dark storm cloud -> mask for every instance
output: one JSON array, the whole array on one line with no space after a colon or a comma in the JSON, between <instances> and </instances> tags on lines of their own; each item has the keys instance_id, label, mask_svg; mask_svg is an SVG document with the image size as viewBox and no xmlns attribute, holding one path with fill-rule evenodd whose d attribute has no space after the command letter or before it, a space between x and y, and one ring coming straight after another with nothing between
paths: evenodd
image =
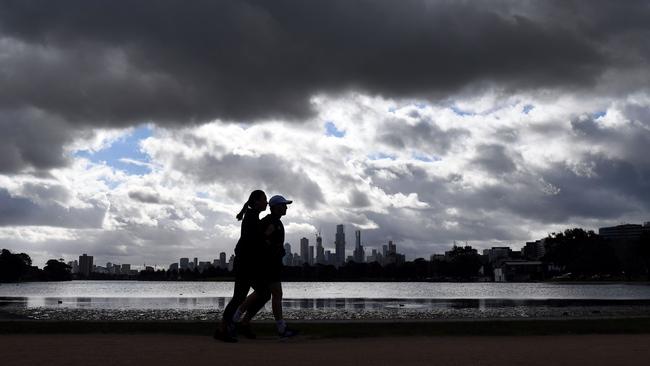
<instances>
[{"instance_id":1,"label":"dark storm cloud","mask_svg":"<svg viewBox=\"0 0 650 366\"><path fill-rule=\"evenodd\" d=\"M307 98L318 92L337 92L351 88L382 95L402 97L440 95L456 90L472 82L495 82L519 88L591 85L611 63L591 34L585 34L582 29L592 30L554 13L574 14L574 10L560 2L551 10L561 22L533 16L517 9L517 3L422 1L338 1L316 2L292 1L163 1L107 2L70 1L44 2L19 0L0 3L0 29L5 36L17 41L3 65L0 100L6 106L31 105L80 123L128 124L152 120L159 123L202 121L217 118L247 120L273 116L303 117L311 113ZM633 14L637 19L648 7L627 5L613 15L617 19ZM627 29L624 22L607 21L611 27ZM592 7L590 1L576 7Z\"/></svg>"},{"instance_id":2,"label":"dark storm cloud","mask_svg":"<svg viewBox=\"0 0 650 366\"><path fill-rule=\"evenodd\" d=\"M10 173L26 168L41 170L66 164L67 160L63 150L64 144L71 141L76 132L70 130L65 122L34 110L0 110L0 158L0 173Z\"/></svg>"},{"instance_id":3,"label":"dark storm cloud","mask_svg":"<svg viewBox=\"0 0 650 366\"><path fill-rule=\"evenodd\" d=\"M150 122L167 125L205 122L216 118L245 121L274 117L300 119L312 114L309 98L319 92L334 94L351 89L391 97L445 97L470 85L498 85L515 90L548 87L571 88L593 85L606 70L647 66L648 5L644 2L547 2L533 3L405 0L372 2L344 0L317 2L293 1L178 1L96 2L80 0L44 1L4 0L0 4L0 124L13 119L12 113L39 112L15 127L16 143L11 136L1 139L0 172L20 171L26 167L45 168L66 164L60 148L76 130L71 126L124 126ZM55 118L61 121L56 128L50 126ZM30 145L19 141L37 141Z\"/></svg>"}]
</instances>

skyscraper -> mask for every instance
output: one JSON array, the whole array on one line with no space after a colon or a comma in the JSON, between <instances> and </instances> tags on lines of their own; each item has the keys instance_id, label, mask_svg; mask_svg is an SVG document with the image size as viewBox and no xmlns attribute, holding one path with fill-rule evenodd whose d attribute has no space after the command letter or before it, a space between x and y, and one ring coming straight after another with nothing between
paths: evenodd
<instances>
[{"instance_id":1,"label":"skyscraper","mask_svg":"<svg viewBox=\"0 0 650 366\"><path fill-rule=\"evenodd\" d=\"M227 268L227 263L226 254L225 252L221 252L220 255L220 260L219 258L220 264L220 268L225 269Z\"/></svg>"},{"instance_id":2,"label":"skyscraper","mask_svg":"<svg viewBox=\"0 0 650 366\"><path fill-rule=\"evenodd\" d=\"M335 265L337 266L344 265L346 257L345 254L345 240L344 225L341 224L336 226L335 243L336 262Z\"/></svg>"},{"instance_id":3,"label":"skyscraper","mask_svg":"<svg viewBox=\"0 0 650 366\"><path fill-rule=\"evenodd\" d=\"M290 243L285 243L284 245L285 255L283 258L283 264L286 266L291 266L293 263L293 255L291 251L291 247Z\"/></svg>"},{"instance_id":4,"label":"skyscraper","mask_svg":"<svg viewBox=\"0 0 650 366\"><path fill-rule=\"evenodd\" d=\"M313 265L314 263L314 246L309 246L309 250L308 259L307 261L309 265Z\"/></svg>"},{"instance_id":5,"label":"skyscraper","mask_svg":"<svg viewBox=\"0 0 650 366\"><path fill-rule=\"evenodd\" d=\"M359 230L355 230L355 248L353 254L353 261L359 263L360 263L364 262L365 254L365 252L362 245L361 244L361 231Z\"/></svg>"},{"instance_id":6,"label":"skyscraper","mask_svg":"<svg viewBox=\"0 0 650 366\"><path fill-rule=\"evenodd\" d=\"M316 240L317 244L316 249L316 263L319 264L325 264L325 256L324 249L322 243L322 237L319 235L317 235Z\"/></svg>"},{"instance_id":7,"label":"skyscraper","mask_svg":"<svg viewBox=\"0 0 650 366\"><path fill-rule=\"evenodd\" d=\"M189 258L180 258L180 269L185 270L187 270L189 267Z\"/></svg>"},{"instance_id":8,"label":"skyscraper","mask_svg":"<svg viewBox=\"0 0 650 366\"><path fill-rule=\"evenodd\" d=\"M79 257L79 273L87 277L89 276L92 271L93 265L93 256L88 256L88 255L84 253L83 255Z\"/></svg>"},{"instance_id":9,"label":"skyscraper","mask_svg":"<svg viewBox=\"0 0 650 366\"><path fill-rule=\"evenodd\" d=\"M396 249L396 245L391 241L389 241L388 246L388 254L395 254L397 253Z\"/></svg>"},{"instance_id":10,"label":"skyscraper","mask_svg":"<svg viewBox=\"0 0 650 366\"><path fill-rule=\"evenodd\" d=\"M300 256L303 261L303 263L308 264L309 264L309 242L307 238L304 237L300 239Z\"/></svg>"}]
</instances>

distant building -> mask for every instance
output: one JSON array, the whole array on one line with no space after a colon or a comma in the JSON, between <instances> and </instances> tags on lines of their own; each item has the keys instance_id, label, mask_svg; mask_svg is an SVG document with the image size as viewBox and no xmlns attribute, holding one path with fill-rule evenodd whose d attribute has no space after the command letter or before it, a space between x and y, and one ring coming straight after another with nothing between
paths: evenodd
<instances>
[{"instance_id":1,"label":"distant building","mask_svg":"<svg viewBox=\"0 0 650 366\"><path fill-rule=\"evenodd\" d=\"M179 267L179 264L177 263L171 263L169 267L169 271L178 271Z\"/></svg>"},{"instance_id":2,"label":"distant building","mask_svg":"<svg viewBox=\"0 0 650 366\"><path fill-rule=\"evenodd\" d=\"M129 264L122 264L121 267L121 272L128 275L131 270L131 265Z\"/></svg>"},{"instance_id":3,"label":"distant building","mask_svg":"<svg viewBox=\"0 0 650 366\"><path fill-rule=\"evenodd\" d=\"M640 239L641 235L644 230L644 226L637 224L625 224L617 226L599 228L598 233L601 237L611 241L621 242L626 241L632 241Z\"/></svg>"},{"instance_id":4,"label":"distant building","mask_svg":"<svg viewBox=\"0 0 650 366\"><path fill-rule=\"evenodd\" d=\"M93 267L93 256L88 256L88 255L84 253L83 255L79 257L79 273L83 275L84 276L88 277L92 271Z\"/></svg>"},{"instance_id":5,"label":"distant building","mask_svg":"<svg viewBox=\"0 0 650 366\"><path fill-rule=\"evenodd\" d=\"M541 258L545 255L545 239L541 239L533 242L527 242L522 249L522 254L524 258L533 260L537 260Z\"/></svg>"},{"instance_id":6,"label":"distant building","mask_svg":"<svg viewBox=\"0 0 650 366\"><path fill-rule=\"evenodd\" d=\"M283 265L288 266L292 266L293 264L293 255L291 251L291 247L290 243L285 243L284 245L285 255L282 260L283 261Z\"/></svg>"},{"instance_id":7,"label":"distant building","mask_svg":"<svg viewBox=\"0 0 650 366\"><path fill-rule=\"evenodd\" d=\"M227 268L227 256L225 252L221 252L219 258L220 268L225 269Z\"/></svg>"},{"instance_id":8,"label":"distant building","mask_svg":"<svg viewBox=\"0 0 650 366\"><path fill-rule=\"evenodd\" d=\"M300 256L303 260L303 263L309 263L309 240L304 237L300 239Z\"/></svg>"},{"instance_id":9,"label":"distant building","mask_svg":"<svg viewBox=\"0 0 650 366\"><path fill-rule=\"evenodd\" d=\"M346 245L345 240L344 225L341 224L336 227L335 241L336 265L338 266L344 264L346 259L345 247Z\"/></svg>"},{"instance_id":10,"label":"distant building","mask_svg":"<svg viewBox=\"0 0 650 366\"><path fill-rule=\"evenodd\" d=\"M309 266L314 264L314 246L309 246L308 259Z\"/></svg>"},{"instance_id":11,"label":"distant building","mask_svg":"<svg viewBox=\"0 0 650 366\"><path fill-rule=\"evenodd\" d=\"M389 241L388 246L388 251L387 255L388 254L394 253L393 254L397 253L397 249L395 244L393 244L393 241Z\"/></svg>"},{"instance_id":12,"label":"distant building","mask_svg":"<svg viewBox=\"0 0 650 366\"><path fill-rule=\"evenodd\" d=\"M503 260L511 258L511 251L512 251L510 247L491 247L493 248L483 250L483 254L487 257L489 264L493 264Z\"/></svg>"},{"instance_id":13,"label":"distant building","mask_svg":"<svg viewBox=\"0 0 650 366\"><path fill-rule=\"evenodd\" d=\"M393 264L396 265L400 265L405 263L405 255L398 253L396 245L391 241L389 241L388 246L383 245L386 247L387 252L385 256L383 256L382 265L389 265Z\"/></svg>"},{"instance_id":14,"label":"distant building","mask_svg":"<svg viewBox=\"0 0 650 366\"><path fill-rule=\"evenodd\" d=\"M449 257L444 254L432 254L430 257L430 261L447 261Z\"/></svg>"},{"instance_id":15,"label":"distant building","mask_svg":"<svg viewBox=\"0 0 650 366\"><path fill-rule=\"evenodd\" d=\"M503 261L500 266L494 269L494 274L495 282L519 282L535 280L541 280L543 277L543 263L540 261L532 261L519 260L515 261Z\"/></svg>"},{"instance_id":16,"label":"distant building","mask_svg":"<svg viewBox=\"0 0 650 366\"><path fill-rule=\"evenodd\" d=\"M189 268L189 258L180 258L180 269L184 270L188 270Z\"/></svg>"},{"instance_id":17,"label":"distant building","mask_svg":"<svg viewBox=\"0 0 650 366\"><path fill-rule=\"evenodd\" d=\"M228 269L229 271L233 271L235 255L231 255L228 262Z\"/></svg>"},{"instance_id":18,"label":"distant building","mask_svg":"<svg viewBox=\"0 0 650 366\"><path fill-rule=\"evenodd\" d=\"M320 235L320 233L319 233L317 234L316 235L316 264L325 264L325 248L323 248L323 239Z\"/></svg>"},{"instance_id":19,"label":"distant building","mask_svg":"<svg viewBox=\"0 0 650 366\"><path fill-rule=\"evenodd\" d=\"M371 254L372 255L367 256L366 261L369 263L375 262L379 262L378 257L377 258L378 253L376 249L372 249Z\"/></svg>"},{"instance_id":20,"label":"distant building","mask_svg":"<svg viewBox=\"0 0 650 366\"><path fill-rule=\"evenodd\" d=\"M326 264L329 265L335 265L336 260L334 254L333 256L330 250L326 250L324 253L324 259Z\"/></svg>"},{"instance_id":21,"label":"distant building","mask_svg":"<svg viewBox=\"0 0 650 366\"><path fill-rule=\"evenodd\" d=\"M365 254L364 248L363 247L361 243L361 231L356 229L355 234L355 248L353 254L353 260L358 263L360 263L364 262Z\"/></svg>"}]
</instances>

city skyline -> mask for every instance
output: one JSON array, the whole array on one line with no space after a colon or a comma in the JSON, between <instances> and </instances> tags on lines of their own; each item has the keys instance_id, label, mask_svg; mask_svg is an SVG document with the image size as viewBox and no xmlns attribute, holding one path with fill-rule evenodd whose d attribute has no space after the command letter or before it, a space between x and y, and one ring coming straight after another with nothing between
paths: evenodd
<instances>
[{"instance_id":1,"label":"city skyline","mask_svg":"<svg viewBox=\"0 0 650 366\"><path fill-rule=\"evenodd\" d=\"M283 219L287 241L298 247L302 236L312 241L320 228L328 251L336 240L335 225L345 223L348 249L354 245L354 229L363 230L363 241L371 247L392 240L408 258L427 257L457 240L478 248L517 245L572 227L595 228L644 221L650 216L650 160L646 158L650 137L650 49L647 45L648 2L564 1L537 2L506 0L497 2L420 0L390 1L263 2L252 0L229 2L106 2L100 6L88 1L71 0L54 2L0 1L0 180L0 247L32 253L35 262L87 253L125 263L162 263L183 253L206 258L223 251L231 252L240 235L240 222L234 219L252 190L263 189L269 197L278 193L293 201Z\"/></svg>"},{"instance_id":2,"label":"city skyline","mask_svg":"<svg viewBox=\"0 0 650 366\"><path fill-rule=\"evenodd\" d=\"M322 260L318 260L317 253L318 243L322 244L321 232L317 232L316 237L317 246L309 245L309 238L301 238L298 252L292 250L291 243L287 242L283 245L287 253L282 261L285 266L302 266L305 262L304 252L307 247L308 258L307 264L312 265L323 264L337 267L341 265L335 252L336 242L330 251L323 247L323 252L327 252L327 256L323 256ZM363 257L357 257L355 253L361 241L361 230L355 230L355 247L346 250L346 254L352 251L352 255L346 255L345 263L349 262L368 263L376 261L383 265L388 253L398 254L397 260L402 262L415 259L397 252L397 245L390 240L385 244L380 244L376 247L365 245L360 246L366 250ZM517 255L536 260L540 259L545 253L544 243L546 238L540 238L521 244L513 244L509 246L493 246L486 248L472 248L477 251L481 251L491 262L500 257L507 257L512 253L520 253ZM214 258L209 261L199 261L199 257L194 257L192 262L189 257L179 257L179 261L166 264L153 263L140 265L135 263L132 269L143 270L150 266L155 270L163 269L168 270L177 269L192 270L196 268L204 268L210 263L216 268L232 270L234 253L221 252L218 259ZM638 240L643 232L650 231L650 220L639 224L624 224L608 227L598 228L597 234L608 240ZM454 241L452 246L443 249L444 253L432 253L428 256L418 257L423 259L434 260L434 258L443 258L449 253L446 249L461 246L467 246L468 242L460 243ZM78 271L83 273L82 256L76 261L65 260L72 268L74 274ZM93 267L93 256L90 256L90 265L85 265L88 269ZM110 273L111 262L107 262L106 273ZM120 264L116 265L129 266L126 271L131 270L131 264ZM345 226L341 224L336 229Z\"/></svg>"}]
</instances>

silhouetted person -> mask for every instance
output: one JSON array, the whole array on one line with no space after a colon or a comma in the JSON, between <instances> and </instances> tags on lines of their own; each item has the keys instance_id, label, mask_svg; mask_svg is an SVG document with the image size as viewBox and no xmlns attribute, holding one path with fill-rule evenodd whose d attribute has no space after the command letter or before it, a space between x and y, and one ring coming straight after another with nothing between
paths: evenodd
<instances>
[{"instance_id":1,"label":"silhouetted person","mask_svg":"<svg viewBox=\"0 0 650 366\"><path fill-rule=\"evenodd\" d=\"M251 304L247 313L241 323L246 333L250 333L250 320L264 305L271 297L268 287L268 283L261 280L260 267L262 253L262 235L260 231L260 223L259 214L266 209L267 203L265 192L257 189L250 194L248 201L244 204L242 209L236 217L242 221L240 238L235 248L235 257L233 269L235 274L235 280L233 296L224 311L222 321L220 334L218 329L214 336L228 342L237 342L235 325L232 318L235 312L245 299L251 287L258 293L258 299Z\"/></svg>"},{"instance_id":2,"label":"silhouetted person","mask_svg":"<svg viewBox=\"0 0 650 366\"><path fill-rule=\"evenodd\" d=\"M269 201L271 213L261 220L262 232L264 236L265 248L264 246L265 260L261 267L264 275L264 279L269 282L269 286L272 296L272 308L278 333L280 337L290 337L296 335L297 331L289 328L286 323L283 317L282 306L282 295L281 276L283 268L282 258L285 256L284 244L285 234L281 217L286 215L287 205L293 202L289 200L286 200L283 196L275 195ZM255 291L246 300L240 307L236 313L235 321L238 315L245 314L248 316L251 310L255 310L255 306L263 295Z\"/></svg>"}]
</instances>

